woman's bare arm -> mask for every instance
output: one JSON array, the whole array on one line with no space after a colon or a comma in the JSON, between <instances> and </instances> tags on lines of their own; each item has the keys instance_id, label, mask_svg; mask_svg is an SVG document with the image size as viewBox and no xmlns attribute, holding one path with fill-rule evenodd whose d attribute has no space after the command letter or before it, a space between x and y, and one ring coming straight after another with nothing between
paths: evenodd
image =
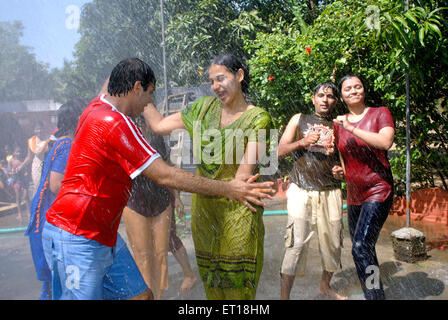
<instances>
[{"instance_id":1,"label":"woman's bare arm","mask_svg":"<svg viewBox=\"0 0 448 320\"><path fill-rule=\"evenodd\" d=\"M168 135L172 132L177 129L185 129L185 126L181 116L180 111L175 113L164 118L152 103L150 103L144 108L143 115L147 124L155 134L160 135Z\"/></svg>"},{"instance_id":2,"label":"woman's bare arm","mask_svg":"<svg viewBox=\"0 0 448 320\"><path fill-rule=\"evenodd\" d=\"M395 129L391 127L385 127L381 129L378 133L365 130L356 127L351 124L347 119L347 115L343 115L338 117L333 121L338 124L351 133L371 146L380 150L389 150L393 143L395 131Z\"/></svg>"}]
</instances>

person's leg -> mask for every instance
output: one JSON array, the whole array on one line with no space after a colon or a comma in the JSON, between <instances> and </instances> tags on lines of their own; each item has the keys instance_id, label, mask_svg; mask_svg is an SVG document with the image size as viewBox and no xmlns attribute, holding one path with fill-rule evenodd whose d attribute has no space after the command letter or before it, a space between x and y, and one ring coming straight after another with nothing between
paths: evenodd
<instances>
[{"instance_id":1,"label":"person's leg","mask_svg":"<svg viewBox=\"0 0 448 320\"><path fill-rule=\"evenodd\" d=\"M177 235L176 228L176 223L174 213L171 218L170 233L169 246L169 250L173 255L183 270L184 278L179 290L180 292L184 292L190 290L194 286L197 281L197 278L191 267L186 249L183 244L181 240Z\"/></svg>"},{"instance_id":2,"label":"person's leg","mask_svg":"<svg viewBox=\"0 0 448 320\"><path fill-rule=\"evenodd\" d=\"M173 210L170 204L167 209L157 216L151 218L151 225L154 247L150 260L151 288L154 293L155 300L162 300L163 291L167 289L169 285L168 276L168 265L167 261L169 237L169 229L171 221L172 211Z\"/></svg>"},{"instance_id":3,"label":"person's leg","mask_svg":"<svg viewBox=\"0 0 448 320\"><path fill-rule=\"evenodd\" d=\"M38 300L50 300L52 299L51 282L52 281L43 281L42 284L41 294Z\"/></svg>"},{"instance_id":4,"label":"person's leg","mask_svg":"<svg viewBox=\"0 0 448 320\"><path fill-rule=\"evenodd\" d=\"M319 293L333 298L339 300L346 300L347 297L340 295L332 288L330 284L333 274L341 268L342 227L342 197L340 189L318 192L314 201L313 205L316 215L316 223L318 238L318 244L321 260L323 270L320 284Z\"/></svg>"},{"instance_id":5,"label":"person's leg","mask_svg":"<svg viewBox=\"0 0 448 320\"><path fill-rule=\"evenodd\" d=\"M281 278L281 300L289 300L292 287L296 275L302 276L305 274L308 243L314 233L311 229L311 199L308 192L299 188L295 184L291 183L287 192L287 199L288 221L286 230L285 243L286 248L280 272Z\"/></svg>"},{"instance_id":6,"label":"person's leg","mask_svg":"<svg viewBox=\"0 0 448 320\"><path fill-rule=\"evenodd\" d=\"M25 205L28 221L30 220L30 205L29 201L28 192L27 188L23 188L23 198L25 201Z\"/></svg>"},{"instance_id":7,"label":"person's leg","mask_svg":"<svg viewBox=\"0 0 448 320\"><path fill-rule=\"evenodd\" d=\"M194 286L197 281L197 277L193 271L189 262L188 254L187 253L186 248L182 245L180 248L173 252L173 255L178 262L182 268L184 274L184 278L182 283L179 289L180 292L184 292L190 290Z\"/></svg>"},{"instance_id":8,"label":"person's leg","mask_svg":"<svg viewBox=\"0 0 448 320\"><path fill-rule=\"evenodd\" d=\"M15 199L17 207L17 216L16 218L21 224L23 221L22 211L20 203L20 186L17 182L13 187L15 194Z\"/></svg>"},{"instance_id":9,"label":"person's leg","mask_svg":"<svg viewBox=\"0 0 448 320\"><path fill-rule=\"evenodd\" d=\"M356 229L361 212L361 205L348 205L347 208L347 215L349 230L350 237L353 244Z\"/></svg>"},{"instance_id":10,"label":"person's leg","mask_svg":"<svg viewBox=\"0 0 448 320\"><path fill-rule=\"evenodd\" d=\"M42 281L42 287L41 294L39 300L51 300L51 272L47 265L42 244L42 232L30 232L29 237L31 253L37 276L38 280Z\"/></svg>"},{"instance_id":11,"label":"person's leg","mask_svg":"<svg viewBox=\"0 0 448 320\"><path fill-rule=\"evenodd\" d=\"M349 298L346 296L344 296L336 292L330 285L331 280L334 273L329 271L323 270L321 280L320 286L319 290L320 294L326 295L331 297L337 300L346 300Z\"/></svg>"},{"instance_id":12,"label":"person's leg","mask_svg":"<svg viewBox=\"0 0 448 320\"><path fill-rule=\"evenodd\" d=\"M135 261L148 287L151 285L150 278L150 261L152 238L152 233L150 218L146 217L127 207L125 207L122 215L126 228L126 232L132 252L133 252Z\"/></svg>"},{"instance_id":13,"label":"person's leg","mask_svg":"<svg viewBox=\"0 0 448 320\"><path fill-rule=\"evenodd\" d=\"M380 300L385 299L383 287L379 274L379 265L376 253L375 246L382 227L388 216L392 201L391 197L384 202L377 202L373 201L364 203L362 206L360 216L354 232L353 241L352 254L362 289L367 300ZM377 274L373 275L374 283L367 283L373 272Z\"/></svg>"},{"instance_id":14,"label":"person's leg","mask_svg":"<svg viewBox=\"0 0 448 320\"><path fill-rule=\"evenodd\" d=\"M53 295L53 300L103 300L103 286L104 278L113 261L112 248L101 244L96 241L81 236L77 236L67 232L47 222L44 227L43 235L42 235L44 250L48 265L52 273Z\"/></svg>"},{"instance_id":15,"label":"person's leg","mask_svg":"<svg viewBox=\"0 0 448 320\"><path fill-rule=\"evenodd\" d=\"M154 300L154 297L152 292L151 289L148 288L148 289L141 293L136 296L130 298L127 300Z\"/></svg>"},{"instance_id":16,"label":"person's leg","mask_svg":"<svg viewBox=\"0 0 448 320\"><path fill-rule=\"evenodd\" d=\"M281 277L281 287L280 300L289 300L290 298L290 293L292 289L295 278L295 275L289 275L281 273L280 275Z\"/></svg>"},{"instance_id":17,"label":"person's leg","mask_svg":"<svg viewBox=\"0 0 448 320\"><path fill-rule=\"evenodd\" d=\"M116 244L113 250L113 264L105 275L103 287L104 289L104 300L153 300L152 292L146 284L144 279L141 274L138 267L133 258L126 244L123 240L120 234L118 234Z\"/></svg>"},{"instance_id":18,"label":"person's leg","mask_svg":"<svg viewBox=\"0 0 448 320\"><path fill-rule=\"evenodd\" d=\"M56 248L56 243L60 241L58 238L59 232L56 231L55 227L51 225L47 226L47 222L43 227L42 234L42 243L44 256L51 273L52 283L51 291L52 291L51 299L58 300L62 291L61 287L60 278L58 277L57 262L58 252Z\"/></svg>"}]
</instances>

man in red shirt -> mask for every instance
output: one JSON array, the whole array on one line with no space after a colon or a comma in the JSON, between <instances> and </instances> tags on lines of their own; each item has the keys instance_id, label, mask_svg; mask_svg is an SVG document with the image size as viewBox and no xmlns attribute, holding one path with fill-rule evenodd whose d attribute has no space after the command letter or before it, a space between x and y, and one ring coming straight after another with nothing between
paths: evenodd
<instances>
[{"instance_id":1,"label":"man in red shirt","mask_svg":"<svg viewBox=\"0 0 448 320\"><path fill-rule=\"evenodd\" d=\"M156 80L150 67L139 59L134 58L121 61L113 70L109 78L108 89L109 95L103 94L92 100L80 118L68 161L64 179L57 197L46 215L47 223L44 228L43 235L44 248L47 261L52 271L53 283L59 289L53 292L56 299L102 299L104 279L114 262L114 248L122 212L128 200L133 179L141 173L158 184L185 191L214 196L226 197L243 203L253 210L249 202L259 205L264 205L260 198L269 197L271 183L254 183L257 175L246 181L233 180L228 182L206 179L173 167L168 166L146 140L132 119L140 114L146 105L151 102Z\"/></svg>"}]
</instances>

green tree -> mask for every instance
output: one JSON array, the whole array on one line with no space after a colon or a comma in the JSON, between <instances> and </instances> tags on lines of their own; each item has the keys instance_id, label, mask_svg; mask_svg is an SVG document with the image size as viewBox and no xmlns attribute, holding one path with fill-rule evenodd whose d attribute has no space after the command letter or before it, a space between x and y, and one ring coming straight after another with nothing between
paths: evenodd
<instances>
[{"instance_id":1,"label":"green tree","mask_svg":"<svg viewBox=\"0 0 448 320\"><path fill-rule=\"evenodd\" d=\"M250 0L241 1L229 0L164 0L164 15L166 23L166 41L168 80L174 85L194 85L207 80L205 71L211 58L218 53L231 52L244 59L248 57L244 44L244 39L253 39L259 30L270 31L281 21L288 24L293 20L299 7L307 13L307 17L311 17L318 10L312 5L313 1L272 0L268 1ZM68 97L75 95L89 97L96 93L114 65L121 59L131 56L139 57L151 64L158 78L162 76L162 61L160 0L95 0L83 6L80 26L81 40L77 43L73 62L67 62L58 76L60 84L59 93Z\"/></svg>"},{"instance_id":2,"label":"green tree","mask_svg":"<svg viewBox=\"0 0 448 320\"><path fill-rule=\"evenodd\" d=\"M185 8L180 12L171 17L167 30L167 47L170 58L177 67L175 82L179 84L196 84L205 79L205 74L204 70L213 56L219 53L226 52L232 52L236 55L240 56L244 56L243 43L241 32L244 26L235 28L233 21L237 19L239 12L237 7L233 1L211 0L200 0Z\"/></svg>"},{"instance_id":3,"label":"green tree","mask_svg":"<svg viewBox=\"0 0 448 320\"><path fill-rule=\"evenodd\" d=\"M16 21L12 23L6 22L0 22L0 101L32 100L33 99L47 99L52 98L55 87L52 74L48 65L37 62L35 57L30 48L19 44L19 40L23 35L23 26L21 22Z\"/></svg>"},{"instance_id":4,"label":"green tree","mask_svg":"<svg viewBox=\"0 0 448 320\"><path fill-rule=\"evenodd\" d=\"M122 59L130 57L138 57L148 62L159 77L162 73L161 64L161 37L159 1L153 0L95 0L84 5L81 14L80 28L81 40L76 44L73 62L67 62L59 76L61 82L60 93L68 97L73 96L92 97L97 93L114 66Z\"/></svg>"},{"instance_id":5,"label":"green tree","mask_svg":"<svg viewBox=\"0 0 448 320\"><path fill-rule=\"evenodd\" d=\"M318 6L316 1L298 0L244 0L238 1L218 0L182 1L183 5L178 6L175 0L168 0L168 7L172 8L167 31L167 43L169 56L175 66L176 71L176 82L180 84L196 84L207 79L204 70L213 56L220 53L230 52L244 60L251 56L243 42L255 39L257 32L268 32L286 26L299 19L304 28L314 20L322 9L323 5L333 1L320 1ZM179 6L183 9L176 11Z\"/></svg>"}]
</instances>

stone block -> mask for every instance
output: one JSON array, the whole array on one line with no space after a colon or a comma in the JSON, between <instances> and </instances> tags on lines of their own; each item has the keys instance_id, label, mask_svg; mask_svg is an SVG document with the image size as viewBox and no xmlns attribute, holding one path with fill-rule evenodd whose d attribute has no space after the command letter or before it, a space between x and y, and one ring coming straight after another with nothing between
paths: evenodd
<instances>
[{"instance_id":1,"label":"stone block","mask_svg":"<svg viewBox=\"0 0 448 320\"><path fill-rule=\"evenodd\" d=\"M391 237L394 251L394 255L396 259L402 261L412 263L423 260L427 259L426 239L423 233L415 229L411 228L403 228L392 232Z\"/></svg>"}]
</instances>

